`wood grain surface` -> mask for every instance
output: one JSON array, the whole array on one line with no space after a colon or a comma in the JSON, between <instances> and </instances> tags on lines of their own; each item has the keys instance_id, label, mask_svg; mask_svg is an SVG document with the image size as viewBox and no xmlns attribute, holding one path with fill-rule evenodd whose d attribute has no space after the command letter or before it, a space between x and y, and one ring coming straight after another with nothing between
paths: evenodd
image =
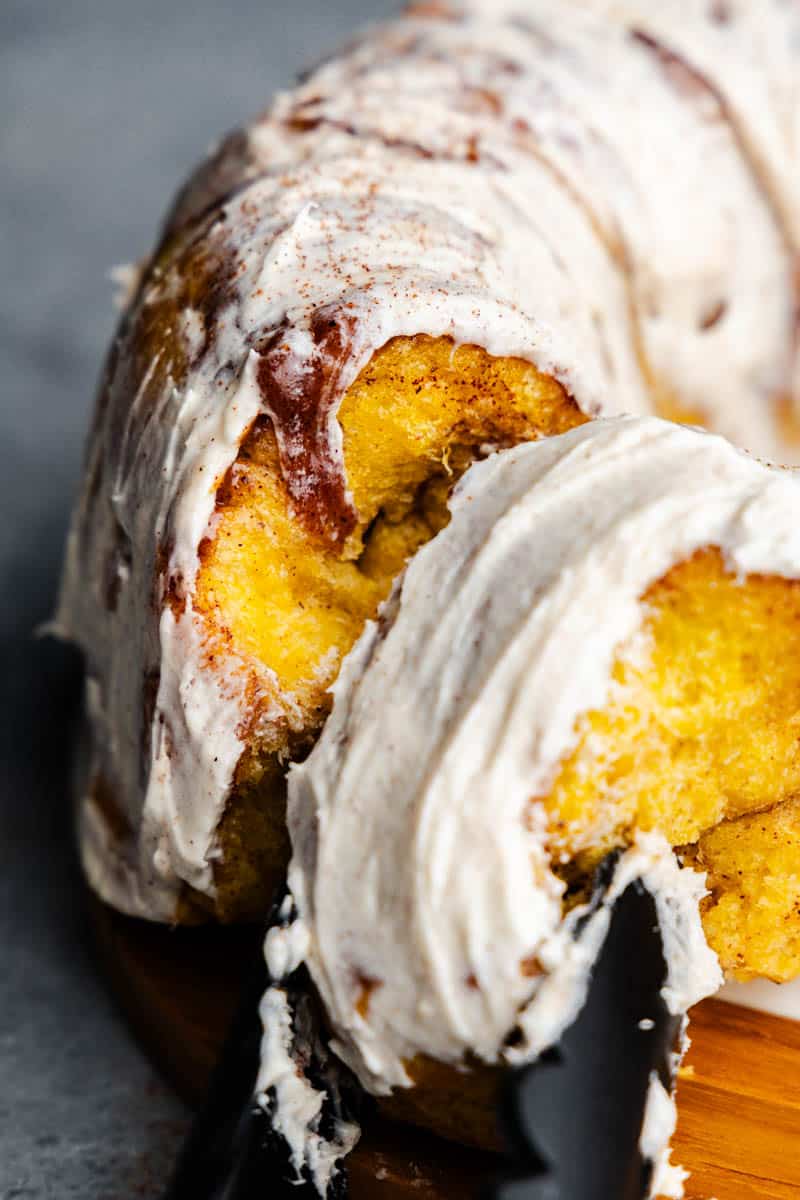
<instances>
[{"instance_id":1,"label":"wood grain surface","mask_svg":"<svg viewBox=\"0 0 800 1200\"><path fill-rule=\"evenodd\" d=\"M692 1011L692 1047L682 1071L678 1092L679 1124L672 1157L692 1173L686 1185L686 1200L800 1200L800 1024L710 999ZM133 1028L163 1073L192 1105L200 1103L227 1028L234 1013L243 976L259 947L260 936L253 929L215 928L173 930L121 917L95 900L89 902L103 968ZM353 1200L445 1200L470 1196L475 1180L491 1168L492 1157L455 1147L418 1131L379 1122L367 1129L349 1164Z\"/></svg>"}]
</instances>

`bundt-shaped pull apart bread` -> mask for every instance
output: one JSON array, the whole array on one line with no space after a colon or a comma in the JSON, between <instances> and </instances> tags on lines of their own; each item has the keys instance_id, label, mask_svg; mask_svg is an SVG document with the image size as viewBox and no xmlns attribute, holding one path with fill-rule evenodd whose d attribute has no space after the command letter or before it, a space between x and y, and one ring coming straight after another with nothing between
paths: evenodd
<instances>
[{"instance_id":1,"label":"bundt-shaped pull apart bread","mask_svg":"<svg viewBox=\"0 0 800 1200\"><path fill-rule=\"evenodd\" d=\"M83 858L91 883L107 901L128 912L167 921L260 916L287 858L284 773L288 761L306 755L325 719L339 665L408 558L447 521L447 491L470 463L493 450L563 432L595 416L658 411L710 424L753 451L788 462L800 389L797 370L799 18L796 4L675 1L667 6L530 0L520 9L487 1L464 8L426 4L357 41L225 144L184 188L131 298L106 368L70 539L58 624L86 653L93 764L80 818ZM723 743L692 760L690 724L653 736L648 795L637 787L645 749L640 734L652 688L628 658L616 668L620 705L591 716L551 795L553 829L568 860L588 861L617 836L619 821L665 804L671 841L695 842L706 824L772 804L790 782L744 720L739 729L762 768L728 765L728 776L702 790L699 774L724 757ZM701 546L701 556L652 582L653 631L663 691L691 689L688 653L673 653L672 643L688 636L716 670L740 592L717 551ZM751 667L724 662L753 712L779 713L791 657L753 631ZM765 581L746 593L754 622L792 621L787 589ZM708 627L692 600L698 588L714 598L718 619ZM697 852L722 863L727 850L715 842ZM668 802L662 773L677 762ZM603 750L619 735L628 757Z\"/></svg>"},{"instance_id":2,"label":"bundt-shaped pull apart bread","mask_svg":"<svg viewBox=\"0 0 800 1200\"><path fill-rule=\"evenodd\" d=\"M455 490L450 524L416 554L377 622L369 625L340 672L332 714L310 758L290 769L288 818L294 852L288 877L306 935L306 961L332 1027L337 1051L371 1092L389 1096L388 1108L463 1141L492 1142L492 1065L537 1056L574 1016L571 993L585 965L567 936L588 897L594 865L612 849L646 860L666 937L670 1001L679 1012L720 984L719 966L732 975L760 974L781 980L800 973L796 800L800 784L800 482L794 473L761 465L723 439L654 418L600 420L550 440L510 449L472 467Z\"/></svg>"}]
</instances>

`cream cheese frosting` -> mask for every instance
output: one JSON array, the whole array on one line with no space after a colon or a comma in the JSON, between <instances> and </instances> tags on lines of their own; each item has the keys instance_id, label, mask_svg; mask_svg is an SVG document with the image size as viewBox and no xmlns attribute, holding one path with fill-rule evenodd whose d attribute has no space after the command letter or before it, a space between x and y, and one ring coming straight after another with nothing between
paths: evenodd
<instances>
[{"instance_id":1,"label":"cream cheese frosting","mask_svg":"<svg viewBox=\"0 0 800 1200\"><path fill-rule=\"evenodd\" d=\"M379 1092L409 1083L405 1064L417 1054L457 1063L469 1052L491 1063L510 1056L505 1041L515 1027L523 1036L523 1053L537 1053L556 1036L558 1018L542 1037L542 1011L569 1018L564 995L547 1005L548 980L565 964L560 883L549 867L544 813L535 798L545 795L563 758L575 746L577 718L607 700L613 662L635 638L643 619L642 594L673 566L706 546L719 546L731 571L800 578L800 484L794 473L767 468L718 437L649 417L594 422L565 435L502 452L471 468L455 491L451 523L414 557L378 623L371 624L341 669L331 716L311 757L290 771L289 824L294 852L289 877L300 916L310 929L307 963L336 1034L337 1051L369 1089ZM679 1011L720 985L720 972L698 921L703 880L665 854L640 846L629 852L641 873L654 872L662 926L680 929L668 953L674 972L667 990L671 1009ZM545 973L534 978L524 968L534 957ZM365 981L370 984L368 1007L361 1003Z\"/></svg>"},{"instance_id":2,"label":"cream cheese frosting","mask_svg":"<svg viewBox=\"0 0 800 1200\"><path fill-rule=\"evenodd\" d=\"M763 454L784 458L771 408L776 397L790 398L795 306L785 207L795 211L798 145L787 116L795 93L796 29L779 0L763 9L764 36L748 70L739 67L742 37L731 38L732 66L700 20L686 22L713 86L693 88L629 30L631 3L617 21L599 20L589 4L531 2L522 19L487 2L448 17L409 17L379 29L318 70L219 151L183 192L166 229L166 252L145 270L114 346L90 445L85 488L74 514L56 626L86 651L94 742L91 786L82 808L82 855L91 883L108 902L136 915L171 920L185 886L213 899L218 827L246 741L254 695L274 725L297 723L293 700L267 668L230 652L212 658L192 599L202 541L213 536L216 491L258 416L273 419L290 496L325 522L321 483L332 482L345 509L350 504L336 413L342 395L375 350L393 336L425 333L481 345L494 354L520 355L560 380L589 416L648 412L664 392L683 408L698 409L734 439ZM213 300L202 312L187 301L176 315L169 347L151 351L145 335L153 310L183 293L182 248L201 241L220 259ZM314 413L313 434L297 430L316 368L336 351L336 368ZM744 112L752 90L757 112L745 139L730 114ZM769 179L750 151L762 138ZM763 83L775 61L775 84Z\"/></svg>"},{"instance_id":3,"label":"cream cheese frosting","mask_svg":"<svg viewBox=\"0 0 800 1200\"><path fill-rule=\"evenodd\" d=\"M680 1166L671 1163L669 1145L677 1124L677 1109L674 1097L666 1089L654 1071L651 1075L643 1125L639 1145L642 1157L655 1165L650 1190L651 1196L679 1198L684 1195L684 1185L689 1173Z\"/></svg>"},{"instance_id":4,"label":"cream cheese frosting","mask_svg":"<svg viewBox=\"0 0 800 1200\"><path fill-rule=\"evenodd\" d=\"M795 253L800 252L800 173L796 167L800 146L800 11L795 0L667 0L656 5L637 0L577 0L578 4L618 24L643 31L701 75L719 94L778 214Z\"/></svg>"},{"instance_id":5,"label":"cream cheese frosting","mask_svg":"<svg viewBox=\"0 0 800 1200\"><path fill-rule=\"evenodd\" d=\"M474 20L419 24L413 39L399 30L376 48L371 39L318 73L285 103L296 119L350 126L364 136L387 137L427 152L466 159L470 154L514 173L535 155L586 210L596 231L626 274L634 324L655 400L681 405L755 453L783 462L786 452L770 413L776 400L790 396L797 294L784 229L762 180L759 159L748 158L711 71L708 81L672 59L640 31L651 29L644 14L652 5L629 3L624 21L612 2L594 14L591 3L562 4L555 15L552 0L531 0L506 6L489 1L470 5ZM766 50L751 70L754 106L780 119L786 107L800 112L798 52L784 12L764 16L786 88L772 87ZM797 177L800 146L788 136L770 146L783 177ZM677 25L697 5L673 3L670 20ZM737 22L732 57L740 52L751 32ZM529 191L528 219L539 220L537 191ZM705 45L706 27L695 21L697 42ZM391 103L399 83L407 103ZM797 196L782 195L790 209ZM655 20L660 30L672 22Z\"/></svg>"}]
</instances>

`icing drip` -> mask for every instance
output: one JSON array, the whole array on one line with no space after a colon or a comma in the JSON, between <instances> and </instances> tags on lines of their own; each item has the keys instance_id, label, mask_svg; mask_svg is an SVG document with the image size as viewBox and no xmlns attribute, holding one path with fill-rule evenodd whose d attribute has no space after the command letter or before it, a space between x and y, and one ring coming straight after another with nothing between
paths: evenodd
<instances>
[{"instance_id":1,"label":"icing drip","mask_svg":"<svg viewBox=\"0 0 800 1200\"><path fill-rule=\"evenodd\" d=\"M650 1193L653 1197L669 1197L678 1200L684 1195L684 1183L689 1175L684 1169L671 1163L669 1145L677 1123L677 1110L675 1101L655 1072L651 1076L646 1110L639 1145L643 1157L655 1164Z\"/></svg>"},{"instance_id":2,"label":"icing drip","mask_svg":"<svg viewBox=\"0 0 800 1200\"><path fill-rule=\"evenodd\" d=\"M291 979L304 960L309 935L303 923L295 918L291 896L286 895L278 915L279 923L270 926L265 939L264 956L272 982L265 992L259 1009L263 1030L259 1070L255 1087L257 1102L269 1116L272 1131L285 1141L296 1182L310 1181L324 1198L340 1175L338 1164L352 1149L360 1135L360 1126L342 1115L338 1089L328 1068L326 1054L313 1027L313 1019L305 1019L294 994L298 984ZM316 1067L316 1079L311 1075L311 1066Z\"/></svg>"}]
</instances>

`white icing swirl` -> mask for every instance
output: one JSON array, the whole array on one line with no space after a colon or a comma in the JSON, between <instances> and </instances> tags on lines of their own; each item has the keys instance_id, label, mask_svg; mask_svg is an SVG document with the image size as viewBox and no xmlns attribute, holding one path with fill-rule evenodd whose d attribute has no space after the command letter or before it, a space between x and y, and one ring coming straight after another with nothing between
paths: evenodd
<instances>
[{"instance_id":1,"label":"white icing swirl","mask_svg":"<svg viewBox=\"0 0 800 1200\"><path fill-rule=\"evenodd\" d=\"M549 868L539 796L545 795L563 758L575 746L577 717L606 702L614 659L635 637L644 617L640 598L651 584L703 546L719 546L731 571L800 578L800 481L793 473L766 467L714 436L652 418L598 421L557 438L505 451L470 469L456 490L450 525L414 557L378 624L371 624L341 668L331 716L311 757L290 771L289 823L294 850L289 882L310 933L308 964L336 1032L338 1052L376 1092L408 1082L403 1064L420 1052L450 1062L470 1053L495 1062L511 1029L518 1024L534 1051L542 1032L536 1010L538 983L522 968L534 955L547 970L560 964L561 885ZM652 865L657 892L669 893L661 916L686 958L672 952L669 1007L680 1008L720 985L700 928L697 887L679 888ZM365 979L370 982L368 1007L361 1004Z\"/></svg>"}]
</instances>

